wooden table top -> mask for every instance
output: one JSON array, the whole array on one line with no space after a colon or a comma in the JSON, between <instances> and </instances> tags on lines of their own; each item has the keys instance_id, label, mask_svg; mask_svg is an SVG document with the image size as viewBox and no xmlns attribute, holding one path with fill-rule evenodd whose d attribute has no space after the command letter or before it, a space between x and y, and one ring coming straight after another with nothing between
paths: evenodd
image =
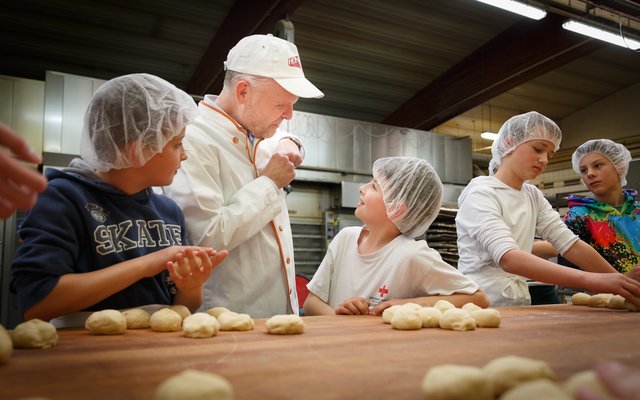
<instances>
[{"instance_id":1,"label":"wooden table top","mask_svg":"<svg viewBox=\"0 0 640 400\"><path fill-rule=\"evenodd\" d=\"M51 399L152 399L157 386L165 379L188 368L212 372L225 377L232 383L237 399L421 399L420 384L429 367L446 363L482 366L493 359L505 355L517 355L548 361L560 381L603 360L618 360L633 368L640 368L640 349L632 338L640 337L640 313L564 305L500 308L502 323L501 328L479 328L474 331L458 332L439 329L423 329L416 331L398 331L383 323L381 317L359 316L305 317L305 333L301 335L281 336L266 334L263 320L256 320L255 330L244 332L221 332L211 339L191 339L181 336L181 332L159 333L148 330L130 330L119 336L92 336L82 329L62 329L57 347L36 350L16 349L8 363L0 366L0 398L45 397Z\"/></svg>"}]
</instances>

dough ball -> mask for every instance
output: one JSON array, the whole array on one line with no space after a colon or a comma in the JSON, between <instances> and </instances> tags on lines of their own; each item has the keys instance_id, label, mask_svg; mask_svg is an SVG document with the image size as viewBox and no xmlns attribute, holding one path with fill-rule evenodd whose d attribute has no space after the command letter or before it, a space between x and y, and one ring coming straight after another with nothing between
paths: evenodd
<instances>
[{"instance_id":1,"label":"dough ball","mask_svg":"<svg viewBox=\"0 0 640 400\"><path fill-rule=\"evenodd\" d=\"M475 303L470 302L465 304L460 308L462 309L470 312L484 309L481 307L476 305Z\"/></svg>"},{"instance_id":2,"label":"dough ball","mask_svg":"<svg viewBox=\"0 0 640 400\"><path fill-rule=\"evenodd\" d=\"M480 368L469 366L444 364L429 369L422 382L422 392L425 399L432 400L493 400L493 395L491 384L487 377Z\"/></svg>"},{"instance_id":3,"label":"dough ball","mask_svg":"<svg viewBox=\"0 0 640 400\"><path fill-rule=\"evenodd\" d=\"M555 383L547 379L537 379L522 384L510 389L501 396L499 400L526 400L539 399L568 400L573 400L573 397Z\"/></svg>"},{"instance_id":4,"label":"dough ball","mask_svg":"<svg viewBox=\"0 0 640 400\"><path fill-rule=\"evenodd\" d=\"M492 383L494 393L495 397L500 395L509 389L525 382L541 378L555 380L555 374L546 362L518 356L504 356L493 360L485 365L484 370Z\"/></svg>"},{"instance_id":5,"label":"dough ball","mask_svg":"<svg viewBox=\"0 0 640 400\"><path fill-rule=\"evenodd\" d=\"M230 311L229 312L225 312L219 315L218 320L220 324L220 330L225 331L246 331L254 329L254 322L252 318L247 314L241 314Z\"/></svg>"},{"instance_id":6,"label":"dough ball","mask_svg":"<svg viewBox=\"0 0 640 400\"><path fill-rule=\"evenodd\" d=\"M178 374L169 378L160 384L156 390L154 400L234 400L233 388L229 381L218 375L201 371L188 369Z\"/></svg>"},{"instance_id":7,"label":"dough ball","mask_svg":"<svg viewBox=\"0 0 640 400\"><path fill-rule=\"evenodd\" d=\"M409 302L405 303L400 305L400 306L407 309L418 310L419 310L424 307L420 305L415 303Z\"/></svg>"},{"instance_id":8,"label":"dough ball","mask_svg":"<svg viewBox=\"0 0 640 400\"><path fill-rule=\"evenodd\" d=\"M625 309L625 298L619 295L613 295L609 300L607 307L611 309Z\"/></svg>"},{"instance_id":9,"label":"dough ball","mask_svg":"<svg viewBox=\"0 0 640 400\"><path fill-rule=\"evenodd\" d=\"M402 330L416 330L422 328L422 320L419 311L408 307L403 307L393 315L390 324L393 329Z\"/></svg>"},{"instance_id":10,"label":"dough ball","mask_svg":"<svg viewBox=\"0 0 640 400\"><path fill-rule=\"evenodd\" d=\"M145 329L150 327L150 317L149 313L145 310L140 308L134 308L122 312L126 320L126 329Z\"/></svg>"},{"instance_id":11,"label":"dough ball","mask_svg":"<svg viewBox=\"0 0 640 400\"><path fill-rule=\"evenodd\" d=\"M440 328L445 329L460 331L474 330L476 327L476 323L474 319L468 311L456 308L452 308L444 312L440 318L439 323Z\"/></svg>"},{"instance_id":12,"label":"dough ball","mask_svg":"<svg viewBox=\"0 0 640 400\"><path fill-rule=\"evenodd\" d=\"M176 312L180 315L182 320L186 319L187 317L191 315L191 313L189 309L185 306L183 305L177 304L169 307L169 309L170 309Z\"/></svg>"},{"instance_id":13,"label":"dough ball","mask_svg":"<svg viewBox=\"0 0 640 400\"><path fill-rule=\"evenodd\" d=\"M212 316L217 318L219 315L225 312L229 312L230 310L224 307L213 307L215 308L210 308L210 309L206 311L206 313Z\"/></svg>"},{"instance_id":14,"label":"dough ball","mask_svg":"<svg viewBox=\"0 0 640 400\"><path fill-rule=\"evenodd\" d=\"M169 308L164 308L157 311L151 315L150 320L150 326L153 331L160 332L170 332L179 331L181 327L182 321L182 317L175 311Z\"/></svg>"},{"instance_id":15,"label":"dough ball","mask_svg":"<svg viewBox=\"0 0 640 400\"><path fill-rule=\"evenodd\" d=\"M573 295L572 294L571 301L573 305L582 306L588 306L590 301L591 295L582 292L578 292Z\"/></svg>"},{"instance_id":16,"label":"dough ball","mask_svg":"<svg viewBox=\"0 0 640 400\"><path fill-rule=\"evenodd\" d=\"M609 398L610 395L593 370L587 370L575 374L565 381L564 387L565 391L576 398L580 388L586 388L598 395L598 398Z\"/></svg>"},{"instance_id":17,"label":"dough ball","mask_svg":"<svg viewBox=\"0 0 640 400\"><path fill-rule=\"evenodd\" d=\"M457 307L450 302L446 300L439 300L435 303L434 307L438 309L442 312L444 313L446 311L450 309L454 309Z\"/></svg>"},{"instance_id":18,"label":"dough ball","mask_svg":"<svg viewBox=\"0 0 640 400\"><path fill-rule=\"evenodd\" d=\"M47 348L56 345L58 340L57 330L53 325L48 322L43 321L39 319L32 319L16 326L12 333L13 346L16 348Z\"/></svg>"},{"instance_id":19,"label":"dough ball","mask_svg":"<svg viewBox=\"0 0 640 400\"><path fill-rule=\"evenodd\" d=\"M589 300L589 307L607 308L608 306L609 301L613 296L613 294L605 293L602 293L591 296Z\"/></svg>"},{"instance_id":20,"label":"dough ball","mask_svg":"<svg viewBox=\"0 0 640 400\"><path fill-rule=\"evenodd\" d=\"M480 310L471 311L470 313L472 317L475 320L477 327L495 328L499 327L501 322L501 315L499 311L495 309L478 309Z\"/></svg>"},{"instance_id":21,"label":"dough ball","mask_svg":"<svg viewBox=\"0 0 640 400\"><path fill-rule=\"evenodd\" d=\"M394 305L390 307L389 307L384 310L382 315L383 321L384 323L389 324L390 324L394 314L403 306L399 305Z\"/></svg>"},{"instance_id":22,"label":"dough ball","mask_svg":"<svg viewBox=\"0 0 640 400\"><path fill-rule=\"evenodd\" d=\"M126 333L127 323L125 316L120 311L111 309L105 309L105 310L94 312L89 316L85 322L85 328L88 330L90 334L97 335L118 335Z\"/></svg>"},{"instance_id":23,"label":"dough ball","mask_svg":"<svg viewBox=\"0 0 640 400\"><path fill-rule=\"evenodd\" d=\"M182 323L183 336L191 338L209 338L215 336L221 327L216 318L206 313L196 313L186 317Z\"/></svg>"},{"instance_id":24,"label":"dough ball","mask_svg":"<svg viewBox=\"0 0 640 400\"><path fill-rule=\"evenodd\" d=\"M271 334L300 334L304 332L304 328L305 324L301 317L294 315L275 315L267 320L265 324L267 332Z\"/></svg>"},{"instance_id":25,"label":"dough ball","mask_svg":"<svg viewBox=\"0 0 640 400\"><path fill-rule=\"evenodd\" d=\"M625 309L629 311L636 312L640 311L640 307L632 303L625 299Z\"/></svg>"},{"instance_id":26,"label":"dough ball","mask_svg":"<svg viewBox=\"0 0 640 400\"><path fill-rule=\"evenodd\" d=\"M434 307L423 307L418 311L421 319L423 328L439 328L439 321L443 313L438 309Z\"/></svg>"},{"instance_id":27,"label":"dough ball","mask_svg":"<svg viewBox=\"0 0 640 400\"><path fill-rule=\"evenodd\" d=\"M6 330L1 324L0 327L0 365L6 363L11 357L13 349L13 345L11 337Z\"/></svg>"}]
</instances>

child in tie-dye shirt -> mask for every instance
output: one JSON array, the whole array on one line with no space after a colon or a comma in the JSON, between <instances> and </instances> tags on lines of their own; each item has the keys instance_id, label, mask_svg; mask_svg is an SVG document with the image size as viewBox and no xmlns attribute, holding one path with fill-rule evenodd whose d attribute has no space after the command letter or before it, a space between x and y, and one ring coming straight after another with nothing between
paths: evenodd
<instances>
[{"instance_id":1,"label":"child in tie-dye shirt","mask_svg":"<svg viewBox=\"0 0 640 400\"><path fill-rule=\"evenodd\" d=\"M585 197L574 195L569 197L569 209L565 218L566 225L584 241L593 247L618 271L627 274L634 270L630 275L636 278L640 276L640 205L636 190L621 190L626 184L626 176L631 158L630 152L622 145L607 139L589 141L578 147L572 157L573 170L580 175L584 183L594 195Z\"/></svg>"}]
</instances>

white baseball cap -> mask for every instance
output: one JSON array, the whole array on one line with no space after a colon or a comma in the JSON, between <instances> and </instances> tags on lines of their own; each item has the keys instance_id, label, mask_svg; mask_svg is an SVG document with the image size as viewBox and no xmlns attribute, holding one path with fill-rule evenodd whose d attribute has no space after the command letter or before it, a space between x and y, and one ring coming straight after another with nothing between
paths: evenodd
<instances>
[{"instance_id":1,"label":"white baseball cap","mask_svg":"<svg viewBox=\"0 0 640 400\"><path fill-rule=\"evenodd\" d=\"M297 48L293 43L276 37L270 34L266 35L257 34L243 38L229 51L227 59L224 63L224 69L232 71L271 78L287 91L296 96L304 98L320 98L325 95L308 80L305 78Z\"/></svg>"}]
</instances>

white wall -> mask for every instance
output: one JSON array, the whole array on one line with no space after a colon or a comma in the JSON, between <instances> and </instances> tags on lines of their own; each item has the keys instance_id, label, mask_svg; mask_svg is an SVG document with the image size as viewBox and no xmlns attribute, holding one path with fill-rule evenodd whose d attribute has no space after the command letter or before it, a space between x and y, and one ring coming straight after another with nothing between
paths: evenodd
<instances>
[{"instance_id":1,"label":"white wall","mask_svg":"<svg viewBox=\"0 0 640 400\"><path fill-rule=\"evenodd\" d=\"M598 102L563 119L559 123L563 133L562 148L574 148L591 139L608 138L613 140L640 136L640 83L622 90Z\"/></svg>"}]
</instances>

